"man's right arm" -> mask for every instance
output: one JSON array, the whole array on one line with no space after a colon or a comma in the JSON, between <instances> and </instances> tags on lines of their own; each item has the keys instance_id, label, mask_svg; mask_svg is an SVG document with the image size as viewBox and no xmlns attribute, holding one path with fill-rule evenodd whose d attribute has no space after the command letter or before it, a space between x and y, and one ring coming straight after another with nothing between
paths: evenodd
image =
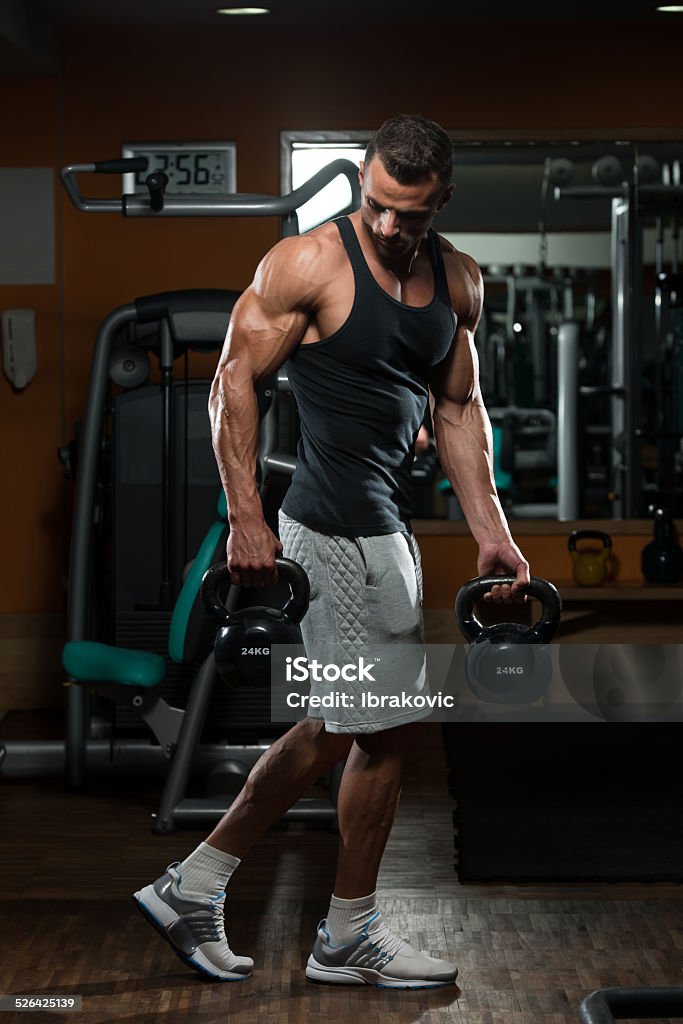
<instances>
[{"instance_id":1,"label":"man's right arm","mask_svg":"<svg viewBox=\"0 0 683 1024\"><path fill-rule=\"evenodd\" d=\"M213 446L227 499L230 530L227 553L231 582L247 586L271 585L276 579L275 558L282 546L265 522L256 479L259 432L259 415L255 388L283 364L302 339L316 301L315 271L319 246L316 240L307 237L282 240L264 257L251 284L235 305L212 387L209 402Z\"/></svg>"}]
</instances>

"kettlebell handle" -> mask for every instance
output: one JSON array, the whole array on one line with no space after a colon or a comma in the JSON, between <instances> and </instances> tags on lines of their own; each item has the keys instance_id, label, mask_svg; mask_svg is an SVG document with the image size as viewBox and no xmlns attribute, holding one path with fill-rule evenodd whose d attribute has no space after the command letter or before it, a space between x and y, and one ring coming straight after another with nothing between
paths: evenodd
<instances>
[{"instance_id":1,"label":"kettlebell handle","mask_svg":"<svg viewBox=\"0 0 683 1024\"><path fill-rule=\"evenodd\" d=\"M598 530L591 530L587 529L585 530L572 531L568 540L568 550L572 552L576 551L576 541L586 539L593 539L602 541L605 549L611 549L612 545L611 537L605 532Z\"/></svg>"},{"instance_id":2,"label":"kettlebell handle","mask_svg":"<svg viewBox=\"0 0 683 1024\"><path fill-rule=\"evenodd\" d=\"M267 609L275 616L289 623L298 624L307 612L310 598L310 584L307 574L300 564L288 558L276 558L275 563L279 574L290 587L291 596L282 609ZM229 571L227 563L218 563L207 570L202 579L201 594L206 613L223 625L231 625L234 620L233 614L226 609L219 597L220 588L229 580Z\"/></svg>"},{"instance_id":3,"label":"kettlebell handle","mask_svg":"<svg viewBox=\"0 0 683 1024\"><path fill-rule=\"evenodd\" d=\"M470 642L475 642L485 629L474 613L474 606L494 585L513 584L517 578L513 575L502 576L492 575L484 577L477 577L465 583L458 592L455 605L456 618L460 629ZM560 595L554 585L540 577L530 576L530 583L524 593L540 600L542 604L541 618L529 631L531 642L549 643L556 631L559 624L562 607Z\"/></svg>"}]
</instances>

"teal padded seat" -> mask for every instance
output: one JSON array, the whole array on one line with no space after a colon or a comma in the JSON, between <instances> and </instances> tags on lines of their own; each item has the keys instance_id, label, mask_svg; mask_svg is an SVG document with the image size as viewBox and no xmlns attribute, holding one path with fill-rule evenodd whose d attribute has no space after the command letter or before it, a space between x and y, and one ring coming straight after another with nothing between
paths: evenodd
<instances>
[{"instance_id":1,"label":"teal padded seat","mask_svg":"<svg viewBox=\"0 0 683 1024\"><path fill-rule=\"evenodd\" d=\"M219 521L214 523L209 529L188 571L175 604L169 630L168 649L170 658L178 664L186 661L186 646L190 633L190 622L195 606L202 579L205 573L217 559L224 559L227 522L227 500L224 492L221 488L217 504L217 513Z\"/></svg>"},{"instance_id":2,"label":"teal padded seat","mask_svg":"<svg viewBox=\"0 0 683 1024\"><path fill-rule=\"evenodd\" d=\"M80 682L98 681L116 683L122 685L149 688L157 687L165 678L166 670L164 657L153 653L130 649L120 648L93 641L72 641L66 643L62 652L62 664L72 680Z\"/></svg>"},{"instance_id":3,"label":"teal padded seat","mask_svg":"<svg viewBox=\"0 0 683 1024\"><path fill-rule=\"evenodd\" d=\"M175 605L170 625L168 645L169 655L174 662L181 663L185 660L185 646L191 616L203 576L216 559L217 548L224 537L225 522L218 522L213 524L207 533L190 567ZM224 541L221 546L224 550Z\"/></svg>"},{"instance_id":4,"label":"teal padded seat","mask_svg":"<svg viewBox=\"0 0 683 1024\"><path fill-rule=\"evenodd\" d=\"M84 640L67 642L62 651L62 664L73 681L85 683L112 683L133 687L154 688L166 677L165 658L155 653L117 647L97 642ZM189 569L175 604L169 630L168 650L172 660L182 664L186 659L186 647L191 620L203 575L218 557L224 557L227 505L225 493L221 489L217 504L218 521L210 527Z\"/></svg>"}]
</instances>

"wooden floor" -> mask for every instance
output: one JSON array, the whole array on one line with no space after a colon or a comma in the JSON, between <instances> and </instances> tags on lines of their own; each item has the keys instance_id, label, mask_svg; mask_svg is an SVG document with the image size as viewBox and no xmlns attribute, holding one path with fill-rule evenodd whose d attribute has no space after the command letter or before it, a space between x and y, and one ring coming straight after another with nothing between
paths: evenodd
<instances>
[{"instance_id":1,"label":"wooden floor","mask_svg":"<svg viewBox=\"0 0 683 1024\"><path fill-rule=\"evenodd\" d=\"M136 911L130 894L204 839L204 831L185 830L172 836L152 836L149 827L156 792L137 786L120 790L95 782L87 794L66 794L58 781L0 780L0 994L83 995L83 1013L21 1013L0 1020L43 1023L81 1020L137 1024L294 1024L311 1021L374 1024L450 1024L562 1024L578 1021L579 1001L594 989L611 986L683 985L683 885L460 886L453 869L452 806L438 727L434 727L433 743L423 750L407 776L399 816L385 857L380 880L381 903L394 928L424 951L459 963L459 988L412 992L314 985L306 981L303 971L319 919L326 913L334 872L337 837L323 826L291 824L270 830L237 872L229 889L228 930L234 950L255 957L254 977L240 984L206 983L183 965Z\"/></svg>"}]
</instances>

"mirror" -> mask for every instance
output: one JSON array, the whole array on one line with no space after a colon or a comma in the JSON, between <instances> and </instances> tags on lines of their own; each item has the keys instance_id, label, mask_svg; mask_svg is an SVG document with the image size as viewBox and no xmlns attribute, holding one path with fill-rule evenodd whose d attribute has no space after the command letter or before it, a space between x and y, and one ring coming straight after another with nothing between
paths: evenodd
<instances>
[{"instance_id":1,"label":"mirror","mask_svg":"<svg viewBox=\"0 0 683 1024\"><path fill-rule=\"evenodd\" d=\"M485 284L484 312L476 336L483 395L493 427L496 483L509 518L646 518L650 505L663 505L676 516L683 516L683 289L679 273L682 140L522 139L492 138L474 141L453 135L455 192L448 206L436 216L434 227L481 265ZM415 459L415 516L459 518L462 512L430 449ZM360 160L369 133L283 133L283 172L290 167L290 185L293 152L332 147Z\"/></svg>"},{"instance_id":2,"label":"mirror","mask_svg":"<svg viewBox=\"0 0 683 1024\"><path fill-rule=\"evenodd\" d=\"M598 518L637 518L646 516L650 505L665 505L677 516L683 511L681 466L683 426L683 314L678 270L680 255L679 214L683 149L680 142L572 141L455 144L455 196L434 225L458 247L470 253L483 268L486 306L476 338L484 397L493 427L497 486L509 517Z\"/></svg>"}]
</instances>

